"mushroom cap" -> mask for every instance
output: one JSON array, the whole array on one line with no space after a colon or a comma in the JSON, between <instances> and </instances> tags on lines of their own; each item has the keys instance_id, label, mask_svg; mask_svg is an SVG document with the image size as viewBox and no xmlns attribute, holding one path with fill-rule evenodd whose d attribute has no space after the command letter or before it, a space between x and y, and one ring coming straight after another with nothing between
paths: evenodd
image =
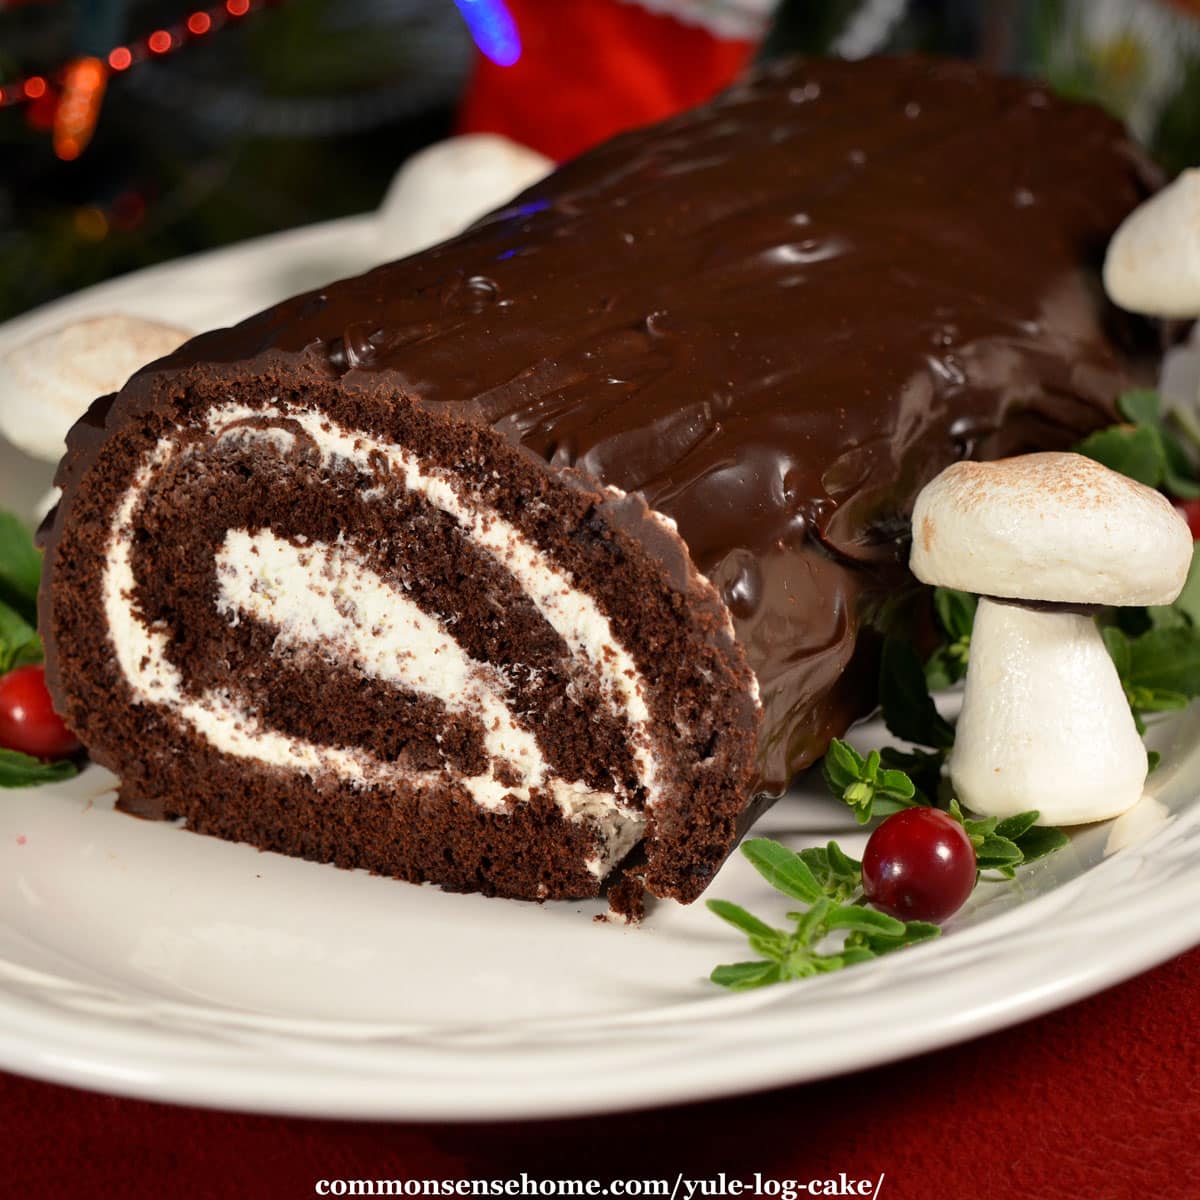
<instances>
[{"instance_id":1,"label":"mushroom cap","mask_svg":"<svg viewBox=\"0 0 1200 1200\"><path fill-rule=\"evenodd\" d=\"M1163 495L1080 454L1038 453L990 462L959 462L945 469L920 492L914 510L910 568L921 581L978 594L1019 600L1117 606L1170 604L1184 587L1194 546L1188 525Z\"/></svg>"},{"instance_id":2,"label":"mushroom cap","mask_svg":"<svg viewBox=\"0 0 1200 1200\"><path fill-rule=\"evenodd\" d=\"M153 320L122 314L111 314L81 319L17 345L0 360L0 433L31 456L56 463L63 455L65 434L96 397L119 390L141 366L172 352L192 335L189 331Z\"/></svg>"},{"instance_id":3,"label":"mushroom cap","mask_svg":"<svg viewBox=\"0 0 1200 1200\"><path fill-rule=\"evenodd\" d=\"M1135 209L1120 225L1109 244L1104 265L1103 277L1106 293L1118 305L1127 310L1153 316L1187 318L1200 317L1200 168L1183 171L1172 183Z\"/></svg>"},{"instance_id":4,"label":"mushroom cap","mask_svg":"<svg viewBox=\"0 0 1200 1200\"><path fill-rule=\"evenodd\" d=\"M480 133L459 135L430 145L407 159L394 177L378 213L378 234L387 257L401 257L415 253L464 231L468 226L546 176L555 165L546 156L500 135Z\"/></svg>"}]
</instances>

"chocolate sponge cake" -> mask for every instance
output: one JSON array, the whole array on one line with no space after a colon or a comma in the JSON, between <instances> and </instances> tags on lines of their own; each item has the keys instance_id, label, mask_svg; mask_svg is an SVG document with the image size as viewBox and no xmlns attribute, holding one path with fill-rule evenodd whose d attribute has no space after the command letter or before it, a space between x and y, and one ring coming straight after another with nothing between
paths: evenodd
<instances>
[{"instance_id":1,"label":"chocolate sponge cake","mask_svg":"<svg viewBox=\"0 0 1200 1200\"><path fill-rule=\"evenodd\" d=\"M1064 446L1113 417L1115 396L1139 376L1148 332L1103 302L1097 268L1109 234L1155 183L1118 125L1099 111L960 63L795 61L761 72L700 109L617 139L571 163L453 241L194 339L96 404L72 432L59 476L64 498L47 530L42 620L55 701L95 758L119 774L124 808L269 849L456 889L527 898L593 896L639 846L634 877L652 893L690 902L702 891L756 810L873 704L878 633L904 588L908 513L917 490L952 460Z\"/></svg>"}]
</instances>

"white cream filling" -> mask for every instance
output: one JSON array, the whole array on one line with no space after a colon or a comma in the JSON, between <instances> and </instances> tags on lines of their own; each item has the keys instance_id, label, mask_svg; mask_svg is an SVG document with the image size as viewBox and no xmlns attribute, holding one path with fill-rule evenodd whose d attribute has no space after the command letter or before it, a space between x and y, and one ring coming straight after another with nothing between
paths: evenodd
<instances>
[{"instance_id":1,"label":"white cream filling","mask_svg":"<svg viewBox=\"0 0 1200 1200\"><path fill-rule=\"evenodd\" d=\"M498 671L469 657L438 621L421 610L402 591L382 580L343 540L332 546L316 541L300 547L263 529L253 534L231 528L216 556L219 593L217 611L236 619L240 613L279 627L275 645L283 648L310 645L324 649L332 661L357 668L365 674L440 701L451 712L473 714L483 723L485 747L493 765L486 775L462 780L477 801L488 808L502 807L508 794L527 800L530 788L543 785L548 768L532 733L516 724L502 696L506 686ZM503 785L493 775L498 763L513 765L523 780L520 788Z\"/></svg>"},{"instance_id":2,"label":"white cream filling","mask_svg":"<svg viewBox=\"0 0 1200 1200\"><path fill-rule=\"evenodd\" d=\"M167 656L168 631L146 624L134 601L136 582L131 562L133 513L154 472L171 458L176 447L168 439L161 439L136 473L113 518L102 583L102 597L109 634L120 669L137 701L168 708L224 753L306 773L311 777L328 772L358 782L401 775L417 786L445 781L439 773L404 771L389 764L381 764L361 751L326 747L262 728L253 716L237 706L226 694L211 691L191 700L184 695L182 676Z\"/></svg>"},{"instance_id":3,"label":"white cream filling","mask_svg":"<svg viewBox=\"0 0 1200 1200\"><path fill-rule=\"evenodd\" d=\"M470 711L483 717L490 764L486 774L461 781L476 801L488 809L503 808L512 797L527 799L530 787L547 786L566 817L595 827L602 847L585 865L601 878L640 840L645 818L612 793L592 790L581 782L553 778L532 734L515 720L506 703L504 680L496 668L469 658L444 626L371 571L345 543L296 545L264 531L230 530L217 558L221 610L235 622L242 612L278 626L280 646L310 646L349 657L366 673L442 700L452 711ZM649 747L649 716L642 677L593 599L497 513L460 496L447 475L427 469L404 447L345 431L315 410L284 414L230 403L210 412L210 430L219 436L225 424L251 416L295 420L319 448L326 466L342 460L371 473L380 455L406 488L419 492L458 522L468 536L509 571L571 651L589 660L606 688L610 706L625 716L632 731L631 751L650 804L655 798L656 763ZM155 473L178 451L172 440L162 438L140 467L113 517L102 587L105 614L119 665L138 701L167 707L222 752L314 776L330 773L363 786L404 780L417 788L446 784L446 774L382 763L360 749L323 746L266 729L227 693L214 691L187 698L180 673L167 657L168 630L150 626L136 609L132 517ZM283 454L295 444L290 431L238 426L227 435L253 437ZM498 763L512 764L522 778L519 788L504 786L494 776Z\"/></svg>"},{"instance_id":4,"label":"white cream filling","mask_svg":"<svg viewBox=\"0 0 1200 1200\"><path fill-rule=\"evenodd\" d=\"M461 495L448 473L427 467L413 453L401 445L345 429L316 409L281 410L267 406L255 408L231 402L208 410L208 430L219 438L227 425L253 418L288 420L299 426L317 447L325 467L341 460L371 476L382 460L408 491L417 493L456 521L475 545L486 551L510 573L572 653L581 654L592 664L610 694L610 708L626 718L631 730L631 752L650 807L657 798L656 760L650 748L650 720L644 680L631 655L618 642L607 619L591 596L575 586L572 578L507 521L475 499ZM229 431L240 435L251 430L242 424Z\"/></svg>"}]
</instances>

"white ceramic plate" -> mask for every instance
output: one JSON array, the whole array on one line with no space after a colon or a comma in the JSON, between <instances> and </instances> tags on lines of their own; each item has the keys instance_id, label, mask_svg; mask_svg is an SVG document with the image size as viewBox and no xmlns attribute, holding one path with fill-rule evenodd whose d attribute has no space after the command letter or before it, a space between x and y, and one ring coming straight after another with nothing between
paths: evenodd
<instances>
[{"instance_id":1,"label":"white ceramic plate","mask_svg":"<svg viewBox=\"0 0 1200 1200\"><path fill-rule=\"evenodd\" d=\"M729 996L706 981L713 965L746 957L743 941L701 906L656 905L640 929L596 922L602 903L526 904L450 894L275 856L113 812L112 776L94 767L66 784L0 794L0 1066L39 1077L154 1099L298 1114L465 1120L577 1114L698 1099L809 1079L887 1061L986 1032L1084 996L1151 966L1200 940L1200 715L1192 711L1152 731L1165 759L1142 806L1116 822L1079 831L1069 849L1028 869L1015 884L985 884L938 941L822 979ZM317 227L154 269L91 290L0 328L0 350L79 316L119 310L199 327L224 323L286 293L372 262L371 221L365 218ZM865 840L836 803L801 790L767 814L759 829L797 846L837 837L854 852ZM49 470L1 447L0 506L28 510L48 482ZM787 906L735 855L708 892L781 917ZM883 739L874 726L854 736L864 748Z\"/></svg>"}]
</instances>

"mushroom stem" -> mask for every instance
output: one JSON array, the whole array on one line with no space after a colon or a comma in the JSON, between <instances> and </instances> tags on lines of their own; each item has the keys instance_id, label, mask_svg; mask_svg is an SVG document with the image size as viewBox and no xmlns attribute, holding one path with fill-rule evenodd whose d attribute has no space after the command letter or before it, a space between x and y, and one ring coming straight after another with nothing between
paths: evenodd
<instances>
[{"instance_id":1,"label":"mushroom stem","mask_svg":"<svg viewBox=\"0 0 1200 1200\"><path fill-rule=\"evenodd\" d=\"M1041 825L1077 824L1105 819L1126 811L1140 799L1147 771L1147 756L1114 666L1093 618L1073 612L1036 610L1017 603L981 599L976 613L964 699L949 769L960 802L979 813L1003 817L1036 808Z\"/></svg>"}]
</instances>

